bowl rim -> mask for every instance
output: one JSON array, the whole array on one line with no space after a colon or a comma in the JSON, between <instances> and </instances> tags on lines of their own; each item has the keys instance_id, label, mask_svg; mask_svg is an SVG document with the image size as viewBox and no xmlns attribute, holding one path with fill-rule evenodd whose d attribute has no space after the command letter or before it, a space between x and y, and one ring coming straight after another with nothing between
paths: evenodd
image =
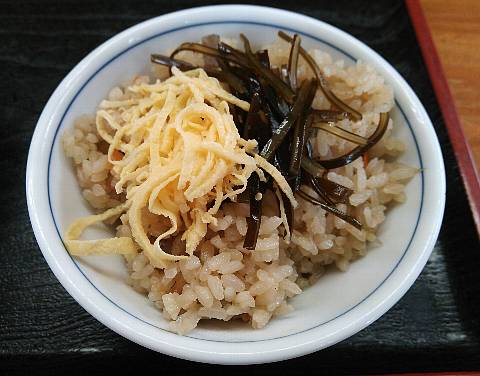
<instances>
[{"instance_id":1,"label":"bowl rim","mask_svg":"<svg viewBox=\"0 0 480 376\"><path fill-rule=\"evenodd\" d=\"M274 8L248 5L216 5L189 9L171 13L150 19L131 27L111 38L95 49L73 68L52 94L39 119L31 142L27 164L26 187L28 208L31 222L38 243L47 262L57 278L75 300L91 314L106 326L132 341L157 351L180 358L210 363L233 364L248 364L269 362L287 359L306 354L336 343L358 332L381 316L399 300L413 283L423 268L432 250L439 232L445 204L445 175L442 154L432 125L425 110L413 91L396 70L379 55L360 41L346 33L324 22L296 13ZM268 13L271 19L288 19L297 24L304 22L335 35L382 66L397 82L405 98L414 109L423 124L423 130L433 141L429 153L439 174L431 178L435 180L434 190L429 192L430 200L427 215L434 219L424 230L422 245L415 260L410 265L411 269L403 272L403 277L396 281L393 288L381 293L376 291L369 308L353 322L320 339L316 339L312 333L293 333L294 340L288 343L281 339L271 339L262 341L265 348L260 349L251 344L232 342L216 342L205 345L206 340L189 337L182 337L165 331L161 338L148 334L142 324L133 322L122 312L117 312L117 317L112 317L112 307L102 302L87 289L82 292L82 283L64 267L64 262L53 251L60 246L51 244L51 223L44 218L45 205L39 179L45 180L45 174L39 166L39 156L51 147L43 136L53 126L52 115L67 104L61 100L84 79L91 64L105 61L112 51L124 50L127 43L129 49L151 38L135 36L146 31L151 27L168 21L188 27L198 25L189 21L187 17L207 18L213 16L223 16L227 12L234 15L229 17L227 22L248 21L250 11ZM289 29L279 23L282 29ZM62 244L62 252L66 252Z\"/></svg>"}]
</instances>

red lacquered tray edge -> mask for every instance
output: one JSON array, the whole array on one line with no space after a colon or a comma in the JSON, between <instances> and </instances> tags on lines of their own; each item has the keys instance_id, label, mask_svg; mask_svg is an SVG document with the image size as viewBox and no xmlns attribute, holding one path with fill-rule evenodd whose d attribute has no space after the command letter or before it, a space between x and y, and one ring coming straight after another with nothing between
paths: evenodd
<instances>
[{"instance_id":1,"label":"red lacquered tray edge","mask_svg":"<svg viewBox=\"0 0 480 376\"><path fill-rule=\"evenodd\" d=\"M462 128L459 116L451 93L438 55L422 8L419 0L406 0L407 8L428 70L429 76L447 128L448 133L466 190L475 223L477 228L477 231L480 235L480 177L476 168L474 158Z\"/></svg>"}]
</instances>

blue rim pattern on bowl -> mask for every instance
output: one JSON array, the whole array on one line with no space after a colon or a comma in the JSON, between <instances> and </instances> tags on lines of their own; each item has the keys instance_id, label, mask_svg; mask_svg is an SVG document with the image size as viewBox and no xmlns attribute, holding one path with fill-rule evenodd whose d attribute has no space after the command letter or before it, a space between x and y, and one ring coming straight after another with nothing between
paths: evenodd
<instances>
[{"instance_id":1,"label":"blue rim pattern on bowl","mask_svg":"<svg viewBox=\"0 0 480 376\"><path fill-rule=\"evenodd\" d=\"M59 238L63 242L52 208L50 192L50 168L53 150L56 140L64 119L73 103L86 86L96 75L113 61L130 50L150 40L178 31L194 27L223 24L241 24L265 26L300 34L321 43L325 44L346 56L353 61L357 60L348 53L336 46L326 41L307 33L301 32L294 29L273 24L247 21L226 20L193 24L172 29L159 33L155 34L136 43L121 51L101 66L86 80L73 97L62 116L57 126L51 146L49 154L47 172L47 184L48 202L52 218ZM253 341L235 341L235 343L249 343L267 341L283 338L312 330L328 323L346 314L361 304L377 291L389 278L397 268L407 253L415 236L422 213L424 197L424 179L422 158L416 137L409 120L403 110L399 103L395 99L395 104L400 111L407 124L414 141L420 165L421 187L421 194L419 212L413 231L406 248L393 268L381 283L360 301L347 310L328 320L304 330L283 336ZM66 251L79 271L92 286L96 290L112 304L119 309L136 319L159 330L166 331L166 330L136 316L116 303L103 293L86 275L78 265L74 258ZM188 337L204 341L221 343L226 341L211 340L193 336L194 335L186 335Z\"/></svg>"}]
</instances>

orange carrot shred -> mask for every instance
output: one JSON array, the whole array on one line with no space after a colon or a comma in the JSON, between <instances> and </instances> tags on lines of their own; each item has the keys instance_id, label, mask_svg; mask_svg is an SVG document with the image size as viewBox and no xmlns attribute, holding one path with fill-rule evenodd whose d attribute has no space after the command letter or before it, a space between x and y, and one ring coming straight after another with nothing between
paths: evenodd
<instances>
[{"instance_id":1,"label":"orange carrot shred","mask_svg":"<svg viewBox=\"0 0 480 376\"><path fill-rule=\"evenodd\" d=\"M116 161L122 160L123 159L123 155L120 151L116 150L114 150L112 154L112 159Z\"/></svg>"},{"instance_id":2,"label":"orange carrot shred","mask_svg":"<svg viewBox=\"0 0 480 376\"><path fill-rule=\"evenodd\" d=\"M369 162L369 158L367 153L364 153L362 156L363 161L365 169L367 167Z\"/></svg>"}]
</instances>

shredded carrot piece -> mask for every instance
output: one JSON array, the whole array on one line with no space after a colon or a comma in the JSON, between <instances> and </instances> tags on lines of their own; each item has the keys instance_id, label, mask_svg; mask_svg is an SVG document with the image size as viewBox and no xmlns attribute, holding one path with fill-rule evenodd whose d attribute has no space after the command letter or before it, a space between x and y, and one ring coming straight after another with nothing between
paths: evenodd
<instances>
[{"instance_id":1,"label":"shredded carrot piece","mask_svg":"<svg viewBox=\"0 0 480 376\"><path fill-rule=\"evenodd\" d=\"M363 161L365 169L368 165L369 161L368 153L364 153L362 156Z\"/></svg>"},{"instance_id":2,"label":"shredded carrot piece","mask_svg":"<svg viewBox=\"0 0 480 376\"><path fill-rule=\"evenodd\" d=\"M123 159L123 155L120 151L116 150L114 150L112 154L112 159L116 161L119 161Z\"/></svg>"}]
</instances>

